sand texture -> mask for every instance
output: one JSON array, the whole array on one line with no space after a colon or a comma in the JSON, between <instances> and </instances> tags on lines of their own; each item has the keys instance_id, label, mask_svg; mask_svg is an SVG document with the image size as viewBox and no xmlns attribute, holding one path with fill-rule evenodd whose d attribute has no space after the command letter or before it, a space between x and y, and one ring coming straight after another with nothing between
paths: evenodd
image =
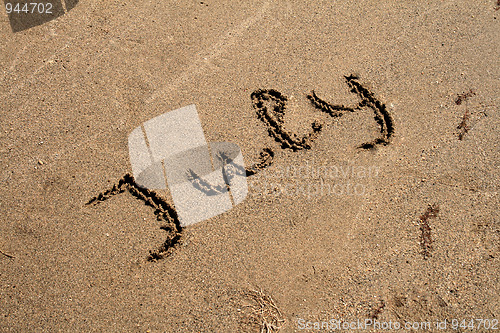
<instances>
[{"instance_id":1,"label":"sand texture","mask_svg":"<svg viewBox=\"0 0 500 333\"><path fill-rule=\"evenodd\" d=\"M500 11L495 0L391 1L106 1L83 0L58 18L15 33L2 6L0 15L0 332L326 332L330 330L301 330L301 323L333 321L432 322L448 321L447 331L468 331L451 329L451 320L500 319L499 115L500 61ZM207 142L230 142L239 145L247 167L248 197L229 211L199 223L179 229L169 190L143 191L134 184L127 140L131 131L155 116L195 103Z\"/></svg>"}]
</instances>

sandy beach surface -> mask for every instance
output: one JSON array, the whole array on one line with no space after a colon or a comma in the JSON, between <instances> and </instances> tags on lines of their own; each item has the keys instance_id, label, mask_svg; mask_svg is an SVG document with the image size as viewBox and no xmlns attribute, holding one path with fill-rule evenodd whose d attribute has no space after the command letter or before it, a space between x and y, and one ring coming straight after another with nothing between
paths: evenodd
<instances>
[{"instance_id":1,"label":"sandy beach surface","mask_svg":"<svg viewBox=\"0 0 500 333\"><path fill-rule=\"evenodd\" d=\"M419 325L420 331L471 331L483 332L500 325L499 113L500 23L497 1L229 1L105 1L83 0L58 18L14 33L4 6L0 11L0 332L327 332L357 321L373 325L344 331L395 331L395 325ZM247 168L257 162L264 147L273 150L272 164L247 178L249 192L244 201L224 213L182 229L179 241L160 260L148 260L149 252L160 248L172 231L162 229L154 210L127 190L95 205L85 203L114 186L124 175L132 173L128 143L130 132L155 116L195 103L207 142L231 142L240 146ZM281 130L301 138L309 134L314 121L322 127L309 147L284 148L272 136L250 94L259 90L277 91L286 98ZM376 123L376 112L365 105L335 118L314 105L306 96L312 91L331 105L356 106L362 99L348 84L356 81L380 103L392 121L387 141L367 150L359 146L379 137L387 123ZM164 202L174 207L169 190L157 191ZM374 327L376 322L393 328Z\"/></svg>"}]
</instances>

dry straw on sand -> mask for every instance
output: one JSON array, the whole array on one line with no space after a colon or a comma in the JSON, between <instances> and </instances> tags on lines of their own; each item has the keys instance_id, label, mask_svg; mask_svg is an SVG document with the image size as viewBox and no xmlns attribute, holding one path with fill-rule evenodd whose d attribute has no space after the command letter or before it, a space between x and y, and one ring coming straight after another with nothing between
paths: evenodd
<instances>
[{"instance_id":1,"label":"dry straw on sand","mask_svg":"<svg viewBox=\"0 0 500 333\"><path fill-rule=\"evenodd\" d=\"M271 296L267 295L261 290L251 290L243 292L243 296L247 298L250 304L243 304L243 309L239 310L246 314L249 322L252 326L260 326L260 333L267 333L278 332L284 325L286 321Z\"/></svg>"}]
</instances>

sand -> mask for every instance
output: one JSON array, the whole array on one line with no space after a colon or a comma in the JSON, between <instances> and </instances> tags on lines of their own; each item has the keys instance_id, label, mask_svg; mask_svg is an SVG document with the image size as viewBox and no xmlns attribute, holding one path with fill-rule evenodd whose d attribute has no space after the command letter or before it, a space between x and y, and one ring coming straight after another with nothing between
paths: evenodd
<instances>
[{"instance_id":1,"label":"sand","mask_svg":"<svg viewBox=\"0 0 500 333\"><path fill-rule=\"evenodd\" d=\"M499 67L499 12L494 1L294 1L219 2L213 1L126 2L83 0L60 18L14 33L4 10L0 10L0 212L0 332L62 331L165 332L300 332L318 322L372 320L382 323L429 322L434 330L446 320L448 332L458 320L487 319L492 324L500 319L500 263L498 107ZM245 201L225 213L183 229L181 240L163 260L147 261L149 251L159 248L167 235L151 209L126 191L96 205L86 205L87 201L110 188L131 170L126 139L132 130L153 117L195 103L208 142L234 142L241 148L247 167L257 162L263 147L275 152L272 165L248 178L249 193ZM286 150L271 137L252 104L251 93L259 89L274 89L289 98L283 127L299 136L306 135L315 119L324 125L310 149ZM320 98L333 104L355 105L360 99L350 91L344 76L354 75L387 108L395 124L390 143L363 150L359 145L380 135L372 110L366 108L335 118L314 107L306 97L313 89ZM430 205L440 206L437 216L421 219ZM467 131L459 141L459 125L467 111ZM473 89L474 94L458 105L457 96ZM169 191L160 194L171 204ZM327 166L331 174L317 174ZM339 190L328 194L326 185Z\"/></svg>"}]
</instances>

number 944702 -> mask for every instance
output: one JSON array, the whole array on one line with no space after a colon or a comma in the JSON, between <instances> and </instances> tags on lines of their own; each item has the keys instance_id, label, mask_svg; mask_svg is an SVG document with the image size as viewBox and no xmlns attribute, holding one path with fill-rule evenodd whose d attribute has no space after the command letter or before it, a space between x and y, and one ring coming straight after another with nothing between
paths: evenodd
<instances>
[{"instance_id":1,"label":"number 944702","mask_svg":"<svg viewBox=\"0 0 500 333\"><path fill-rule=\"evenodd\" d=\"M15 13L13 14L52 14L52 10L53 6L51 3L39 3L33 2L31 3L18 3L14 4L10 3L6 3L5 6L7 14Z\"/></svg>"}]
</instances>

